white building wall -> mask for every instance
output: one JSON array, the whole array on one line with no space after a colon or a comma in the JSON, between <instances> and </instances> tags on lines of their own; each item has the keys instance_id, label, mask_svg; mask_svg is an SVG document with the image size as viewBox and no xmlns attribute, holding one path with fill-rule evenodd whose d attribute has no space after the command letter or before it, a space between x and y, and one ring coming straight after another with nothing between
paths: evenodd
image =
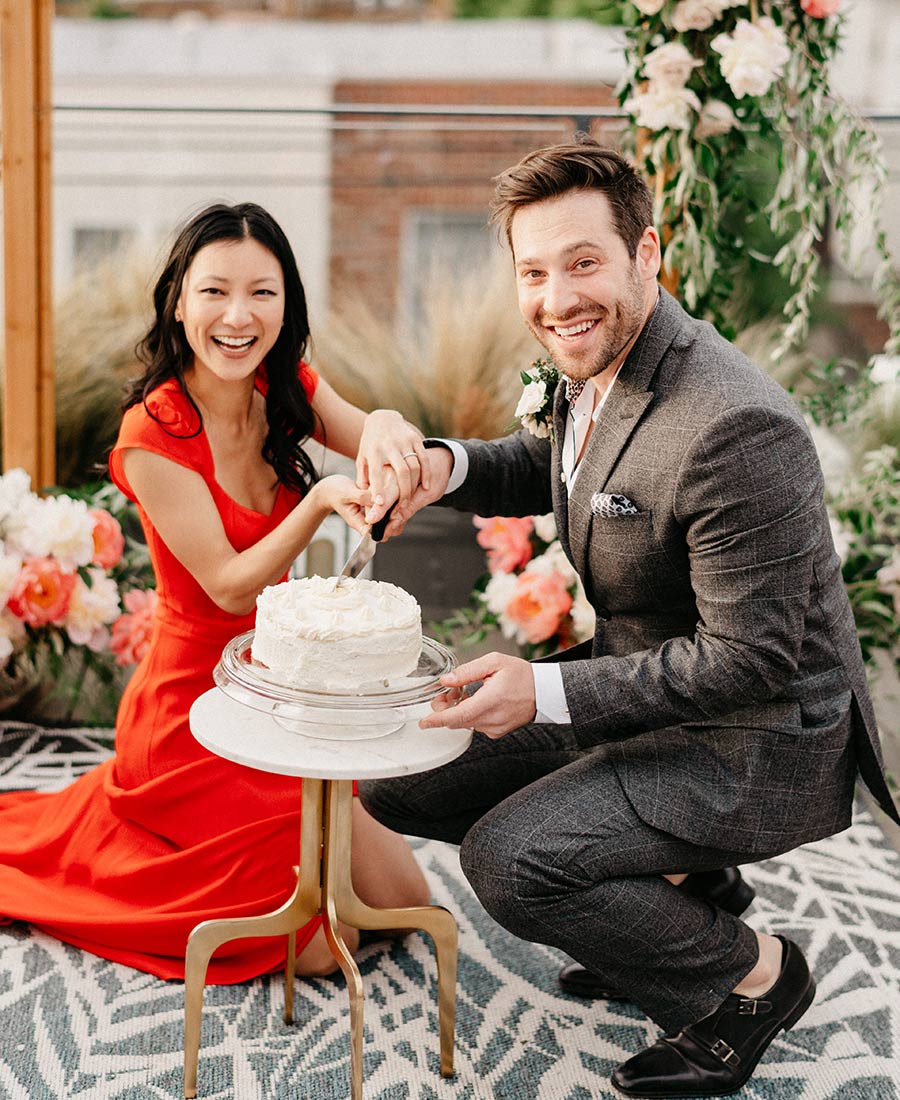
<instances>
[{"instance_id":1,"label":"white building wall","mask_svg":"<svg viewBox=\"0 0 900 1100\"><path fill-rule=\"evenodd\" d=\"M56 20L54 28L54 279L63 288L76 268L75 242L79 230L125 231L139 244L159 252L178 223L210 201L256 201L267 207L282 224L295 250L314 314L327 308L331 117L314 111L331 104L334 83L343 78L487 77L520 79L531 72L588 80L615 79L621 51L613 35L601 28L575 22L456 23L393 25L208 21L184 17L173 21ZM148 107L238 109L235 113L148 112ZM97 106L136 107L136 112L100 112ZM311 114L269 113L275 108L305 109Z\"/></svg>"},{"instance_id":2,"label":"white building wall","mask_svg":"<svg viewBox=\"0 0 900 1100\"><path fill-rule=\"evenodd\" d=\"M178 222L208 202L255 200L268 207L283 225L295 249L314 313L326 308L329 245L330 127L327 114L100 113L95 106L259 109L328 107L334 83L343 78L527 79L530 75L616 83L622 68L622 31L579 21L469 21L402 24L235 22L184 17L173 20L57 20L54 27L54 260L56 287L63 288L74 272L76 232L80 229L128 230L139 243L158 251ZM900 89L894 63L900 55L900 5L894 0L858 0L847 5L849 32L835 70L835 88L858 107L900 111ZM885 213L892 248L900 254L900 124L880 126L891 167Z\"/></svg>"}]
</instances>

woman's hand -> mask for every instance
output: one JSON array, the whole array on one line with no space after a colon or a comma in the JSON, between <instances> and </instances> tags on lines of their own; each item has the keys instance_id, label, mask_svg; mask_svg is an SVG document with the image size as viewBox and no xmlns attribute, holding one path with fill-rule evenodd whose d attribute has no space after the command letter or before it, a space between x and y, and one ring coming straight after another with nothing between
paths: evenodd
<instances>
[{"instance_id":1,"label":"woman's hand","mask_svg":"<svg viewBox=\"0 0 900 1100\"><path fill-rule=\"evenodd\" d=\"M333 512L338 514L348 525L363 535L369 526L366 514L372 505L372 495L369 489L357 486L352 479L343 475L333 474L318 481L310 492L309 497L313 498L315 505L320 506L326 514Z\"/></svg>"},{"instance_id":2,"label":"woman's hand","mask_svg":"<svg viewBox=\"0 0 900 1100\"><path fill-rule=\"evenodd\" d=\"M366 417L356 461L358 485L371 489L372 505L366 517L369 522L375 522L383 515L389 505L398 499L401 507L407 503L419 487L428 488L428 468L422 433L394 410L377 409Z\"/></svg>"}]
</instances>

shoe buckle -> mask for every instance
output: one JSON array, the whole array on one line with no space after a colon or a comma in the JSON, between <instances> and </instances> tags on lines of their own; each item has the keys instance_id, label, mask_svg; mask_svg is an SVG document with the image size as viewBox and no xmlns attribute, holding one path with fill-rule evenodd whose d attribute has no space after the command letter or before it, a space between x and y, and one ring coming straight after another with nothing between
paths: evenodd
<instances>
[{"instance_id":1,"label":"shoe buckle","mask_svg":"<svg viewBox=\"0 0 900 1100\"><path fill-rule=\"evenodd\" d=\"M748 1015L767 1014L771 1009L771 1002L757 999L745 998L739 1001L737 1008L737 1013L741 1015Z\"/></svg>"},{"instance_id":2,"label":"shoe buckle","mask_svg":"<svg viewBox=\"0 0 900 1100\"><path fill-rule=\"evenodd\" d=\"M711 1052L725 1064L731 1067L737 1066L741 1060L738 1054L726 1043L719 1038L710 1048Z\"/></svg>"}]
</instances>

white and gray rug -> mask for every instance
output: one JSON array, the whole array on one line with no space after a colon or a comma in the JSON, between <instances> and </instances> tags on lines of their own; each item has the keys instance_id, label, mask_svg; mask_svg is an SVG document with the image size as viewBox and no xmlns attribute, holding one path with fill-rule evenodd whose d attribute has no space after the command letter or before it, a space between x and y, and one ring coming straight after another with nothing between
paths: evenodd
<instances>
[{"instance_id":1,"label":"white and gray rug","mask_svg":"<svg viewBox=\"0 0 900 1100\"><path fill-rule=\"evenodd\" d=\"M455 848L431 841L417 846L436 901L457 913L460 926L456 1077L445 1081L439 1076L434 961L428 939L417 934L402 943L372 944L359 954L365 992L365 1100L611 1100L618 1096L607 1081L613 1067L655 1038L655 1029L632 1004L588 1003L560 992L554 979L561 959L552 949L522 943L486 916L460 873ZM797 1027L775 1041L753 1079L739 1095L747 1100L900 1100L900 857L862 809L850 831L746 871L758 893L749 923L794 937L807 954L819 982L816 1002ZM82 953L20 924L0 928L0 1100L168 1100L182 1096L182 987ZM297 984L294 1026L282 1023L283 985L278 977L206 990L198 1095L215 1100L345 1100L349 1095L348 1006L342 977ZM51 731L6 722L0 742L0 789L57 789L109 754L89 731Z\"/></svg>"}]
</instances>

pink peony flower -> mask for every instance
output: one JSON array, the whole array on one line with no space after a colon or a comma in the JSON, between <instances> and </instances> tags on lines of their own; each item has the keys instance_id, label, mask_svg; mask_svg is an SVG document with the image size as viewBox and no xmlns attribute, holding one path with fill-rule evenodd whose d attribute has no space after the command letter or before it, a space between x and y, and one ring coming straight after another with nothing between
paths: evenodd
<instances>
[{"instance_id":1,"label":"pink peony flower","mask_svg":"<svg viewBox=\"0 0 900 1100\"><path fill-rule=\"evenodd\" d=\"M64 572L56 560L48 557L27 559L10 591L7 605L14 615L29 625L36 627L61 622L67 613L77 574Z\"/></svg>"},{"instance_id":2,"label":"pink peony flower","mask_svg":"<svg viewBox=\"0 0 900 1100\"><path fill-rule=\"evenodd\" d=\"M519 641L537 644L550 638L559 631L562 623L572 607L572 597L568 591L563 577L558 574L545 575L533 572L524 572L517 578L516 587L505 611L505 615L517 628Z\"/></svg>"},{"instance_id":3,"label":"pink peony flower","mask_svg":"<svg viewBox=\"0 0 900 1100\"><path fill-rule=\"evenodd\" d=\"M110 644L111 651L116 654L116 664L123 666L137 664L146 653L149 646L158 598L155 590L146 590L132 589L122 597L126 610L112 625Z\"/></svg>"},{"instance_id":4,"label":"pink peony flower","mask_svg":"<svg viewBox=\"0 0 900 1100\"><path fill-rule=\"evenodd\" d=\"M474 525L480 529L477 538L477 543L487 551L488 564L490 572L511 572L525 565L532 556L533 550L530 539L534 526L532 518L499 517L485 518L475 516L473 520Z\"/></svg>"},{"instance_id":5,"label":"pink peony flower","mask_svg":"<svg viewBox=\"0 0 900 1100\"><path fill-rule=\"evenodd\" d=\"M125 542L120 524L110 513L103 509L96 508L89 510L89 515L95 520L92 534L94 550L91 563L106 569L110 569L119 563L123 554Z\"/></svg>"},{"instance_id":6,"label":"pink peony flower","mask_svg":"<svg viewBox=\"0 0 900 1100\"><path fill-rule=\"evenodd\" d=\"M840 9L841 0L801 0L801 7L806 14L814 18L824 19L836 13Z\"/></svg>"}]
</instances>

